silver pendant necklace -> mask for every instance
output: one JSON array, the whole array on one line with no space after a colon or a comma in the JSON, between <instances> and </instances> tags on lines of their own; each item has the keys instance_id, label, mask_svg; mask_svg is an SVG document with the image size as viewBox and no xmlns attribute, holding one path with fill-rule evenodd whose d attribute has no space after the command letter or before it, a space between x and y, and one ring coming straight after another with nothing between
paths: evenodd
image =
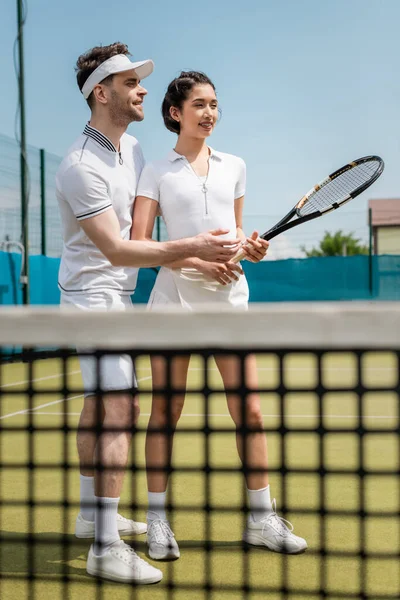
<instances>
[{"instance_id":1,"label":"silver pendant necklace","mask_svg":"<svg viewBox=\"0 0 400 600\"><path fill-rule=\"evenodd\" d=\"M199 176L190 162L186 159L191 169L195 175L196 177L202 185L202 190L204 194L206 194L208 190L206 183L207 185L207 183L210 171L210 167L209 158L207 160L207 173L206 177L204 181L202 181L202 177Z\"/></svg>"},{"instance_id":2,"label":"silver pendant necklace","mask_svg":"<svg viewBox=\"0 0 400 600\"><path fill-rule=\"evenodd\" d=\"M191 167L194 173L202 185L202 190L204 194L206 194L208 190L207 183L210 171L210 166L209 161L207 161L208 171L207 169L207 174L204 181L202 181L202 177L199 176L196 172L192 166Z\"/></svg>"},{"instance_id":3,"label":"silver pendant necklace","mask_svg":"<svg viewBox=\"0 0 400 600\"><path fill-rule=\"evenodd\" d=\"M205 195L208 192L207 183L210 171L210 168L209 157L207 161L207 167L208 165L207 173L206 177L204 181L201 181L202 178L199 176L189 161L186 157L184 157L186 160L190 168L196 177L202 185L202 190ZM175 147L174 150L176 152Z\"/></svg>"},{"instance_id":4,"label":"silver pendant necklace","mask_svg":"<svg viewBox=\"0 0 400 600\"><path fill-rule=\"evenodd\" d=\"M188 157L184 157L189 167L199 181L202 185L201 189L204 195L205 209L206 214L208 215L208 208L207 195L208 189L207 184L210 172L210 166L209 157L207 161L208 171L207 169L207 174L204 181L200 180L202 179L197 173L187 158ZM175 152L177 151L174 148Z\"/></svg>"}]
</instances>

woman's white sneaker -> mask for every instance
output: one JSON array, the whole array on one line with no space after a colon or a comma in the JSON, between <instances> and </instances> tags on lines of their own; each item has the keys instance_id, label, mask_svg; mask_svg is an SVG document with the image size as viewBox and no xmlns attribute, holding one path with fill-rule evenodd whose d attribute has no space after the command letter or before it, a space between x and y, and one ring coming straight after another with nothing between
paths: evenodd
<instances>
[{"instance_id":1,"label":"woman's white sneaker","mask_svg":"<svg viewBox=\"0 0 400 600\"><path fill-rule=\"evenodd\" d=\"M273 504L273 512L259 521L255 521L252 517L249 518L246 529L244 533L243 540L249 544L259 546L265 546L276 552L290 554L297 554L303 552L307 549L307 542L302 538L293 534L293 525L288 521L280 517L276 513L276 502L274 499Z\"/></svg>"},{"instance_id":2,"label":"woman's white sneaker","mask_svg":"<svg viewBox=\"0 0 400 600\"><path fill-rule=\"evenodd\" d=\"M147 530L147 523L138 522L128 519L117 513L117 519L118 533L122 536L127 535L144 534ZM75 535L77 538L94 539L95 535L95 525L94 521L88 521L83 518L81 513L79 513L76 520L75 531Z\"/></svg>"},{"instance_id":3,"label":"woman's white sneaker","mask_svg":"<svg viewBox=\"0 0 400 600\"><path fill-rule=\"evenodd\" d=\"M111 545L104 555L100 556L96 556L93 551L93 544L90 548L87 563L87 573L97 577L118 582L134 582L140 584L152 584L161 581L163 575L160 570L152 566L138 556L131 547L121 540L119 540Z\"/></svg>"},{"instance_id":4,"label":"woman's white sneaker","mask_svg":"<svg viewBox=\"0 0 400 600\"><path fill-rule=\"evenodd\" d=\"M147 539L149 556L153 559L158 560L173 560L180 557L179 547L176 540L167 520L157 519L148 522Z\"/></svg>"}]
</instances>

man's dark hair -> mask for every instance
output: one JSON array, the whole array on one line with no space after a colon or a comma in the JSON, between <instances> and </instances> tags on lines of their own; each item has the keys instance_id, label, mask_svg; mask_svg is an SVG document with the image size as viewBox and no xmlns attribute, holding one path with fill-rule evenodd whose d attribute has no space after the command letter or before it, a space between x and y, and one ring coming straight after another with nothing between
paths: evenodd
<instances>
[{"instance_id":1,"label":"man's dark hair","mask_svg":"<svg viewBox=\"0 0 400 600\"><path fill-rule=\"evenodd\" d=\"M107 46L98 46L89 50L78 58L76 65L76 75L78 87L81 91L87 79L103 62L110 58L119 54L130 55L127 45L119 42L116 42ZM94 104L93 93L91 93L87 99L88 106L92 109ZM101 82L104 83L111 83L114 76L110 75Z\"/></svg>"}]
</instances>

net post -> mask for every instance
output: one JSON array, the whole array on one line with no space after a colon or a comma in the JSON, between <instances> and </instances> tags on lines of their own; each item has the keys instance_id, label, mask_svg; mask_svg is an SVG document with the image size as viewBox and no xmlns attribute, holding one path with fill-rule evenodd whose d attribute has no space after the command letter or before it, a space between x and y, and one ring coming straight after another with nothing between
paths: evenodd
<instances>
[{"instance_id":1,"label":"net post","mask_svg":"<svg viewBox=\"0 0 400 600\"><path fill-rule=\"evenodd\" d=\"M45 165L45 151L42 147L40 150L40 190L41 212L41 254L45 257L47 252L46 243L46 182L45 184L46 179L45 174L46 174Z\"/></svg>"},{"instance_id":2,"label":"net post","mask_svg":"<svg viewBox=\"0 0 400 600\"><path fill-rule=\"evenodd\" d=\"M372 210L373 209L369 208L368 213L369 237L369 248L368 267L368 271L369 291L371 296L373 296L373 240L372 217Z\"/></svg>"},{"instance_id":3,"label":"net post","mask_svg":"<svg viewBox=\"0 0 400 600\"><path fill-rule=\"evenodd\" d=\"M17 7L18 31L18 54L19 60L18 83L20 111L20 180L21 202L21 240L25 250L22 257L23 262L20 281L22 285L23 304L29 304L29 263L28 240L28 196L27 173L26 143L25 122L25 104L24 81L24 60L23 31L25 19L22 0L17 0Z\"/></svg>"}]
</instances>

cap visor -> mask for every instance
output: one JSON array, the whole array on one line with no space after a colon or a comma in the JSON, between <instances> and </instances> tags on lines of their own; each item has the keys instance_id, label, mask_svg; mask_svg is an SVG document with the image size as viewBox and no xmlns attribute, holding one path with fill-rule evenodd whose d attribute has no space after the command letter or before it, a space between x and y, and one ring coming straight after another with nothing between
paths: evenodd
<instances>
[{"instance_id":1,"label":"cap visor","mask_svg":"<svg viewBox=\"0 0 400 600\"><path fill-rule=\"evenodd\" d=\"M135 63L132 63L132 67L136 72L140 79L143 79L147 77L153 72L154 68L154 64L152 60L149 59L147 60Z\"/></svg>"}]
</instances>

